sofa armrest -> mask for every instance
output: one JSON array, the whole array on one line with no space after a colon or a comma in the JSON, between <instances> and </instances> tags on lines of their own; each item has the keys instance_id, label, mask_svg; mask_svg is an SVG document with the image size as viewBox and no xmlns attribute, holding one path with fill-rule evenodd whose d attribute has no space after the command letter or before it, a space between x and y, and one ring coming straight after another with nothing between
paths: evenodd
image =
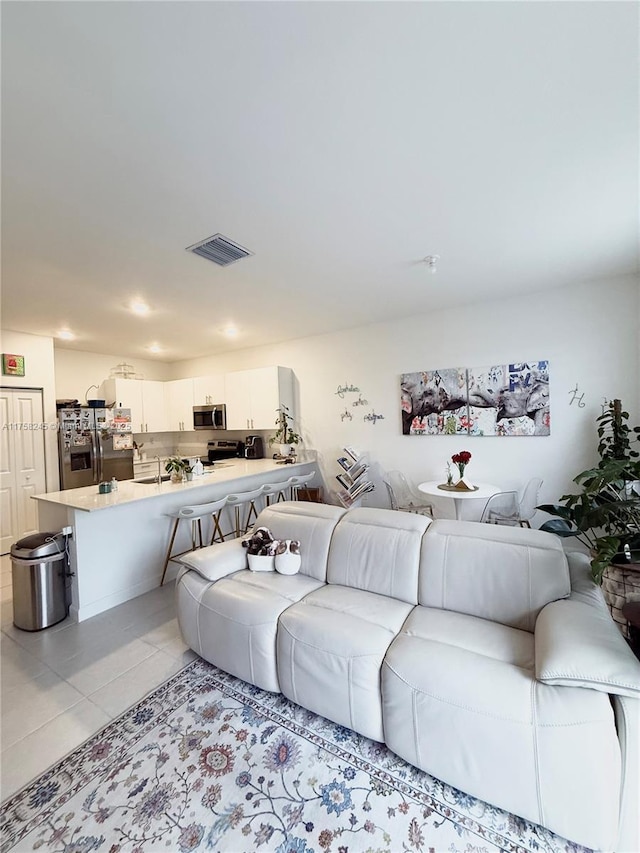
<instances>
[{"instance_id":1,"label":"sofa armrest","mask_svg":"<svg viewBox=\"0 0 640 853\"><path fill-rule=\"evenodd\" d=\"M192 551L184 555L177 561L189 570L193 570L208 581L214 582L231 574L248 568L247 551L242 545L239 538Z\"/></svg>"},{"instance_id":2,"label":"sofa armrest","mask_svg":"<svg viewBox=\"0 0 640 853\"><path fill-rule=\"evenodd\" d=\"M599 608L608 614L608 609L603 596L601 588L595 583L591 574L590 558L586 553L579 551L568 551L566 554L569 568L571 583L571 590L570 599L582 601L594 607Z\"/></svg>"},{"instance_id":3,"label":"sofa armrest","mask_svg":"<svg viewBox=\"0 0 640 853\"><path fill-rule=\"evenodd\" d=\"M614 849L618 851L640 851L640 822L638 818L638 803L640 803L640 714L640 700L634 700L627 697L614 696L612 700L621 752L622 762L620 825L618 842Z\"/></svg>"},{"instance_id":4,"label":"sofa armrest","mask_svg":"<svg viewBox=\"0 0 640 853\"><path fill-rule=\"evenodd\" d=\"M536 679L547 684L590 688L610 694L640 698L640 663L627 645L607 611L580 600L556 600L545 606L538 616L535 627L535 659Z\"/></svg>"}]
</instances>

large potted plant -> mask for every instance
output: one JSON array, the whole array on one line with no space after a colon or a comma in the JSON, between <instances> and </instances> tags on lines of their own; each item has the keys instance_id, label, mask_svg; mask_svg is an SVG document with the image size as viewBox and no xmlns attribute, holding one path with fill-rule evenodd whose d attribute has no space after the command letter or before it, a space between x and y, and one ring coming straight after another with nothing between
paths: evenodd
<instances>
[{"instance_id":1,"label":"large potted plant","mask_svg":"<svg viewBox=\"0 0 640 853\"><path fill-rule=\"evenodd\" d=\"M640 435L640 427L629 427L627 423L629 417L618 398L607 403L601 416L597 418L599 442L598 451L600 458L598 465L577 475L573 481L581 489L580 493L561 496L561 505L542 505L537 508L557 517L542 525L541 529L550 531L562 536L575 536L589 548L592 558L591 565L593 580L600 584L606 568L612 561L629 559L630 554L640 546L640 453L633 447Z\"/></svg>"},{"instance_id":2,"label":"large potted plant","mask_svg":"<svg viewBox=\"0 0 640 853\"><path fill-rule=\"evenodd\" d=\"M294 420L287 405L281 404L277 411L277 418L275 422L277 429L273 436L269 437L269 446L276 444L280 445L279 450L280 456L285 457L290 455L292 445L296 445L300 442L301 437L293 428Z\"/></svg>"}]
</instances>

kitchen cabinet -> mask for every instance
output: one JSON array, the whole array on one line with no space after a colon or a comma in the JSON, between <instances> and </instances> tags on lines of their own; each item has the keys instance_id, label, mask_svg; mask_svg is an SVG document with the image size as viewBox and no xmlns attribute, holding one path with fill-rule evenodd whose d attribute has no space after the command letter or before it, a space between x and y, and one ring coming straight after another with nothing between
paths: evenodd
<instances>
[{"instance_id":1,"label":"kitchen cabinet","mask_svg":"<svg viewBox=\"0 0 640 853\"><path fill-rule=\"evenodd\" d=\"M225 377L223 373L218 375L202 376L193 378L193 405L212 405L225 403Z\"/></svg>"},{"instance_id":2,"label":"kitchen cabinet","mask_svg":"<svg viewBox=\"0 0 640 853\"><path fill-rule=\"evenodd\" d=\"M167 422L167 411L165 395L165 389L166 383L162 381L156 381L142 380L143 412L144 417L142 422L145 427L144 432L158 432L167 431L168 427Z\"/></svg>"},{"instance_id":3,"label":"kitchen cabinet","mask_svg":"<svg viewBox=\"0 0 640 853\"><path fill-rule=\"evenodd\" d=\"M118 406L131 409L131 419L134 433L168 431L165 395L165 382L150 380L118 379L110 379L104 381L101 386L101 394L108 404L114 402Z\"/></svg>"},{"instance_id":4,"label":"kitchen cabinet","mask_svg":"<svg viewBox=\"0 0 640 853\"><path fill-rule=\"evenodd\" d=\"M165 465L169 457L161 456L160 473L158 469L158 462L156 458L149 460L134 462L133 466L134 472L134 479L147 478L145 477L156 476L159 472L161 476L166 475Z\"/></svg>"},{"instance_id":5,"label":"kitchen cabinet","mask_svg":"<svg viewBox=\"0 0 640 853\"><path fill-rule=\"evenodd\" d=\"M171 431L188 431L193 430L194 379L188 378L165 382L166 388L167 418L167 428Z\"/></svg>"},{"instance_id":6,"label":"kitchen cabinet","mask_svg":"<svg viewBox=\"0 0 640 853\"><path fill-rule=\"evenodd\" d=\"M282 403L286 405L295 416L293 409L293 375L291 369L280 367L268 367L225 374L225 397L227 416L227 429L232 430L275 430L276 411Z\"/></svg>"}]
</instances>

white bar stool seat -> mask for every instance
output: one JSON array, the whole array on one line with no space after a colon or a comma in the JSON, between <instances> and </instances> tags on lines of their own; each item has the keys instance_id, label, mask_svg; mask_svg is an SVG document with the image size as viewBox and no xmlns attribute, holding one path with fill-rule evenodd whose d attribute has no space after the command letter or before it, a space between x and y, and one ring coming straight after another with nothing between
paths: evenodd
<instances>
[{"instance_id":1,"label":"white bar stool seat","mask_svg":"<svg viewBox=\"0 0 640 853\"><path fill-rule=\"evenodd\" d=\"M262 496L262 487L253 490L235 494L227 495L226 502L227 505L234 508L235 514L235 536L236 538L246 533L250 526L252 519L257 519L258 514L255 502L258 498ZM243 523L241 523L241 507L248 504L248 506L245 518Z\"/></svg>"},{"instance_id":2,"label":"white bar stool seat","mask_svg":"<svg viewBox=\"0 0 640 853\"><path fill-rule=\"evenodd\" d=\"M290 487L290 481L286 480L278 483L266 484L261 487L261 495L265 498L265 502L264 506L267 507L274 503L287 500L287 491Z\"/></svg>"},{"instance_id":3,"label":"white bar stool seat","mask_svg":"<svg viewBox=\"0 0 640 853\"><path fill-rule=\"evenodd\" d=\"M227 503L227 496L216 501L205 504L185 506L174 512L167 515L175 519L161 578L161 586L163 585L169 562L177 559L192 550L203 547L202 528L201 521L203 517L211 515L213 523L212 536L209 544L213 545L216 540L221 542L225 541L220 526L220 515L221 511ZM181 520L191 521L191 539L192 547L177 554L172 554L172 550Z\"/></svg>"},{"instance_id":4,"label":"white bar stool seat","mask_svg":"<svg viewBox=\"0 0 640 853\"><path fill-rule=\"evenodd\" d=\"M298 500L298 493L299 489L311 481L317 472L313 471L310 473L291 477L289 481L291 500Z\"/></svg>"}]
</instances>

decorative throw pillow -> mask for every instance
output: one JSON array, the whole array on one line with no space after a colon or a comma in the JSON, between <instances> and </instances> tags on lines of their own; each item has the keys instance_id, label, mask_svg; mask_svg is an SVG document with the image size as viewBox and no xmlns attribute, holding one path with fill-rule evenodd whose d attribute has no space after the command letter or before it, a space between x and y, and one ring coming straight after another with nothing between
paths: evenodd
<instances>
[{"instance_id":1,"label":"decorative throw pillow","mask_svg":"<svg viewBox=\"0 0 640 853\"><path fill-rule=\"evenodd\" d=\"M280 541L276 550L275 563L275 567L276 571L282 574L289 575L295 574L299 571L301 564L300 544L299 540L292 540L288 539Z\"/></svg>"}]
</instances>

